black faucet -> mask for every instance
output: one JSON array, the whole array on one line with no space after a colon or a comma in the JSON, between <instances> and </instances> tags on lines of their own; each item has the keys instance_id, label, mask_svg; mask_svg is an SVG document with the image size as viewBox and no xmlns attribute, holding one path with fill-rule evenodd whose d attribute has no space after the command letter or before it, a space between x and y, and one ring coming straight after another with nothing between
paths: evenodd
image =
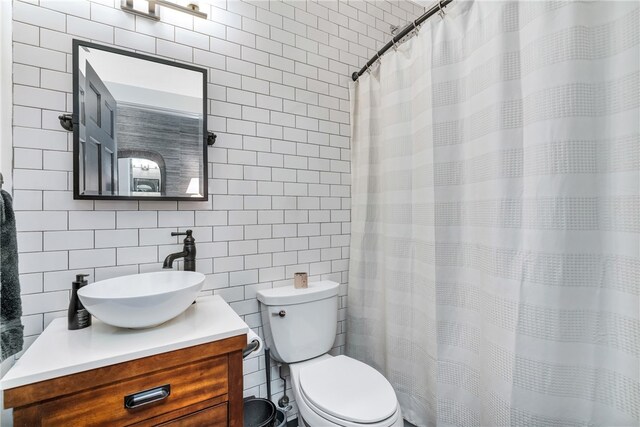
<instances>
[{"instance_id":1,"label":"black faucet","mask_svg":"<svg viewBox=\"0 0 640 427\"><path fill-rule=\"evenodd\" d=\"M172 269L173 261L179 258L184 258L184 271L195 271L196 267L196 251L195 240L192 236L192 230L189 229L184 232L172 232L170 236L185 236L183 251L170 254L165 258L163 265L163 269Z\"/></svg>"}]
</instances>

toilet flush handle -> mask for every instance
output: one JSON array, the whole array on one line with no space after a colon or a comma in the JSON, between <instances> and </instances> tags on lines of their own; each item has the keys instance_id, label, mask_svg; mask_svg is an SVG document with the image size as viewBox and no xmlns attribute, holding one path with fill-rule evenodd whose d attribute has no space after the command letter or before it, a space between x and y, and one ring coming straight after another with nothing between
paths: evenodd
<instances>
[{"instance_id":1,"label":"toilet flush handle","mask_svg":"<svg viewBox=\"0 0 640 427\"><path fill-rule=\"evenodd\" d=\"M278 315L280 317L284 317L286 316L286 312L285 310L281 310L278 312L273 312L272 315Z\"/></svg>"}]
</instances>

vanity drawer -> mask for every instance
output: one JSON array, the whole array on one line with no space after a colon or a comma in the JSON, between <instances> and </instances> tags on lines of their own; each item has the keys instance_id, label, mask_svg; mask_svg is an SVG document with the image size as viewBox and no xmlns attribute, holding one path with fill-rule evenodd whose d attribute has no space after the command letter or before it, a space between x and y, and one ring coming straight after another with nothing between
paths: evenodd
<instances>
[{"instance_id":1,"label":"vanity drawer","mask_svg":"<svg viewBox=\"0 0 640 427\"><path fill-rule=\"evenodd\" d=\"M154 372L111 384L86 390L43 403L34 408L38 411L37 418L41 421L40 425L64 426L77 425L78 420L82 420L82 426L99 425L126 425L135 423L219 396L226 395L228 391L228 365L227 356L225 355ZM137 395L137 399L129 399L129 405L138 406L130 410L125 407L125 396ZM171 392L165 397L156 389L167 384ZM147 400L140 392L155 390L147 394ZM155 399L153 403L144 404L145 401ZM226 415L226 403L224 410Z\"/></svg>"},{"instance_id":2,"label":"vanity drawer","mask_svg":"<svg viewBox=\"0 0 640 427\"><path fill-rule=\"evenodd\" d=\"M210 427L226 426L228 413L227 408L227 402L219 405L205 409L199 411L159 425L165 427Z\"/></svg>"}]
</instances>

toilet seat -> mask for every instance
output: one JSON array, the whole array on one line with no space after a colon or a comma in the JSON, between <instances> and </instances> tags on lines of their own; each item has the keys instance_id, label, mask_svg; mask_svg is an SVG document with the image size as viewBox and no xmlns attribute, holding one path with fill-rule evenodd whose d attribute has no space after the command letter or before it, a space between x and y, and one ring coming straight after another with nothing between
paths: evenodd
<instances>
[{"instance_id":1,"label":"toilet seat","mask_svg":"<svg viewBox=\"0 0 640 427\"><path fill-rule=\"evenodd\" d=\"M309 407L318 415L336 424L344 426L354 426L365 425L373 427L377 425L386 426L393 424L398 413L398 405L395 393L388 381L375 369L363 363L345 356L338 356L318 361L301 368L299 373L300 391L301 397Z\"/></svg>"},{"instance_id":2,"label":"toilet seat","mask_svg":"<svg viewBox=\"0 0 640 427\"><path fill-rule=\"evenodd\" d=\"M359 423L347 421L333 416L324 412L312 404L301 390L299 397L306 409L306 410L310 410L314 413L316 417L322 420L320 424L309 424L312 426L328 426L351 427L393 427L398 425L398 421L402 427L403 423L399 406L391 418L378 422L369 424L367 423ZM299 410L302 414L306 412L299 406ZM307 424L299 424L305 426Z\"/></svg>"}]
</instances>

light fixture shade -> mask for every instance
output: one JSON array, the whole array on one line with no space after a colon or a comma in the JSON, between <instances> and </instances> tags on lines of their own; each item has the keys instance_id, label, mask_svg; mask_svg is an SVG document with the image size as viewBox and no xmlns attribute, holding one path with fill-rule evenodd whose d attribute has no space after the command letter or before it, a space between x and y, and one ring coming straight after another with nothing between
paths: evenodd
<instances>
[{"instance_id":1,"label":"light fixture shade","mask_svg":"<svg viewBox=\"0 0 640 427\"><path fill-rule=\"evenodd\" d=\"M162 6L171 9L191 15L205 19L207 18L207 14L200 11L198 2L194 0L190 1L184 1L181 3L189 3L185 6L166 0L121 0L121 9L133 14L151 19L156 21L160 20L159 10L158 6Z\"/></svg>"},{"instance_id":2,"label":"light fixture shade","mask_svg":"<svg viewBox=\"0 0 640 427\"><path fill-rule=\"evenodd\" d=\"M187 194L191 194L193 198L194 197L200 197L200 189L199 178L191 178L190 182L186 191Z\"/></svg>"}]
</instances>

